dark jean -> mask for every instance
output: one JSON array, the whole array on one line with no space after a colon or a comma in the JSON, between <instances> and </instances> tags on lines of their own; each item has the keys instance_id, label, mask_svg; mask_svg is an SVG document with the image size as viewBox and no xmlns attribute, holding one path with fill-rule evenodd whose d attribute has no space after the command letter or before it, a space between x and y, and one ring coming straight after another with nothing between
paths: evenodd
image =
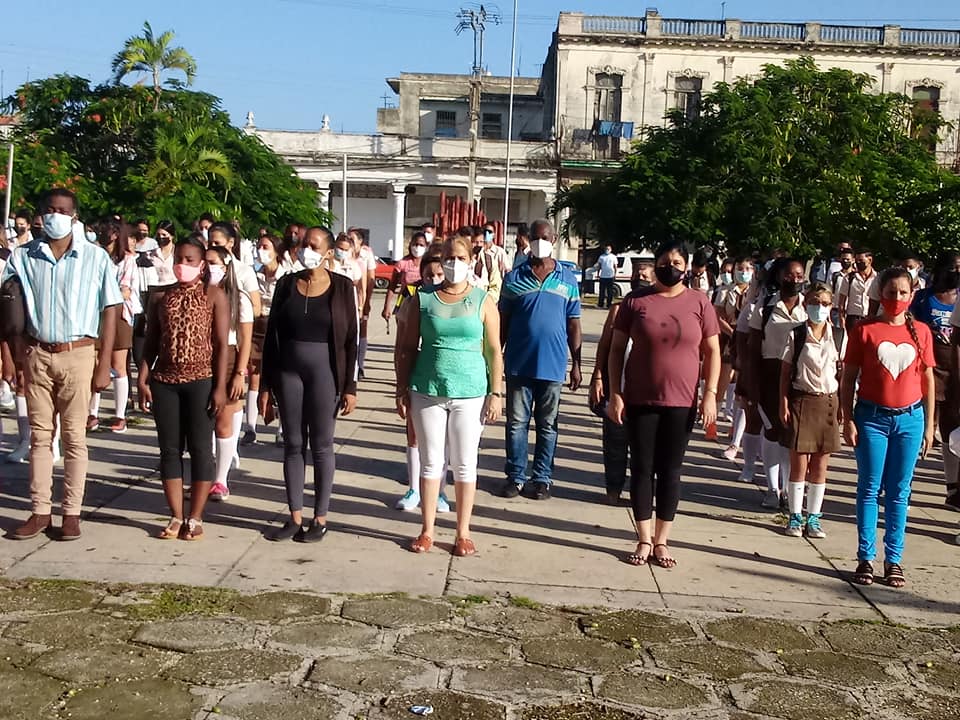
<instances>
[{"instance_id":1,"label":"dark jean","mask_svg":"<svg viewBox=\"0 0 960 720\"><path fill-rule=\"evenodd\" d=\"M189 450L191 463L191 481L202 482L212 482L216 476L211 439L214 429L214 420L209 411L213 379L206 379L178 384L170 384L151 379L152 407L157 432L160 455L160 480L183 479L182 455L185 447Z\"/></svg>"},{"instance_id":2,"label":"dark jean","mask_svg":"<svg viewBox=\"0 0 960 720\"><path fill-rule=\"evenodd\" d=\"M604 278L599 280L598 307L610 308L614 298L614 278Z\"/></svg>"},{"instance_id":3,"label":"dark jean","mask_svg":"<svg viewBox=\"0 0 960 720\"><path fill-rule=\"evenodd\" d=\"M654 499L656 499L656 513L658 520L670 522L675 519L680 497L682 465L697 411L686 407L627 406L627 429L631 461L631 499L635 521L649 521L654 513Z\"/></svg>"},{"instance_id":4,"label":"dark jean","mask_svg":"<svg viewBox=\"0 0 960 720\"><path fill-rule=\"evenodd\" d=\"M520 486L525 485L528 459L528 436L531 417L534 421L536 437L532 470L530 481L551 484L557 440L558 416L561 392L563 383L519 377L508 377L506 399L506 458L505 471L508 480Z\"/></svg>"}]
</instances>

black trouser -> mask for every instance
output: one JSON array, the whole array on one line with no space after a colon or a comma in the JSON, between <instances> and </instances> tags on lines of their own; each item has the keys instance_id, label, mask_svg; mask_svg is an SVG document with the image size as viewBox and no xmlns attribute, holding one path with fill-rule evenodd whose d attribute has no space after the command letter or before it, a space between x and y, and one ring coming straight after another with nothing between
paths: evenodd
<instances>
[{"instance_id":1,"label":"black trouser","mask_svg":"<svg viewBox=\"0 0 960 720\"><path fill-rule=\"evenodd\" d=\"M614 278L599 278L598 307L610 307L612 303L614 295L613 289L614 285Z\"/></svg>"},{"instance_id":2,"label":"black trouser","mask_svg":"<svg viewBox=\"0 0 960 720\"><path fill-rule=\"evenodd\" d=\"M284 435L284 461L283 470L289 510L293 512L302 510L307 459L307 441L313 457L315 491L314 516L325 517L328 512L335 471L335 459L333 447L335 424L339 401L330 354L330 346L325 343L287 341L280 344L281 365L276 393Z\"/></svg>"},{"instance_id":3,"label":"black trouser","mask_svg":"<svg viewBox=\"0 0 960 720\"><path fill-rule=\"evenodd\" d=\"M845 319L846 331L848 335L854 331L855 327L860 321L864 319L864 316L860 315L853 315L847 314Z\"/></svg>"},{"instance_id":4,"label":"black trouser","mask_svg":"<svg viewBox=\"0 0 960 720\"><path fill-rule=\"evenodd\" d=\"M202 380L179 384L168 384L152 379L150 383L153 398L152 409L155 421L161 458L160 467L161 480L183 479L182 455L185 447L190 451L191 482L212 482L216 476L211 437L214 430L214 419L209 412L212 378Z\"/></svg>"},{"instance_id":5,"label":"black trouser","mask_svg":"<svg viewBox=\"0 0 960 720\"><path fill-rule=\"evenodd\" d=\"M604 416L602 428L602 439L606 492L619 494L625 486L628 454L628 434L626 426L615 423Z\"/></svg>"},{"instance_id":6,"label":"black trouser","mask_svg":"<svg viewBox=\"0 0 960 720\"><path fill-rule=\"evenodd\" d=\"M695 417L695 409L683 407L631 406L627 407L627 428L631 461L631 499L635 521L651 520L655 494L657 519L664 521L673 521L679 504L681 468Z\"/></svg>"}]
</instances>

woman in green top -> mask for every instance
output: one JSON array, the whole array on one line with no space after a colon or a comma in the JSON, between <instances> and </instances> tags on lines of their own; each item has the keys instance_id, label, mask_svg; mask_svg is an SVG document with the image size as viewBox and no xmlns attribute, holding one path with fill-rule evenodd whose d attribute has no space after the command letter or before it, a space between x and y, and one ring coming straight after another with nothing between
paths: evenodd
<instances>
[{"instance_id":1,"label":"woman in green top","mask_svg":"<svg viewBox=\"0 0 960 720\"><path fill-rule=\"evenodd\" d=\"M495 422L502 413L502 362L499 316L496 305L484 290L472 286L468 281L472 252L469 242L460 237L447 240L443 246L444 282L440 286L421 290L411 301L410 313L396 342L397 410L401 418L411 417L418 440L421 465L420 492L423 523L421 533L410 546L415 553L427 552L432 547L438 495L445 472L445 449L449 449L449 462L455 478L457 531L453 554L459 556L473 555L476 551L469 529L476 490L479 443L484 421Z\"/></svg>"}]
</instances>

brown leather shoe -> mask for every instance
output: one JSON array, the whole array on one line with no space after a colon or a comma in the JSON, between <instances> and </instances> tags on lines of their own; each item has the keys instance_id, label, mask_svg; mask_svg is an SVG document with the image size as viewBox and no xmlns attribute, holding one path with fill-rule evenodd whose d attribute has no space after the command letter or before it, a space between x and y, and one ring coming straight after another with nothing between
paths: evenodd
<instances>
[{"instance_id":1,"label":"brown leather shoe","mask_svg":"<svg viewBox=\"0 0 960 720\"><path fill-rule=\"evenodd\" d=\"M51 520L51 514L44 515L32 514L26 522L12 531L10 538L17 540L27 540L35 537L43 532L50 526Z\"/></svg>"},{"instance_id":2,"label":"brown leather shoe","mask_svg":"<svg viewBox=\"0 0 960 720\"><path fill-rule=\"evenodd\" d=\"M81 535L80 526L80 520L79 516L70 515L72 516L63 516L61 532L58 538L63 541L69 541L79 539Z\"/></svg>"}]
</instances>

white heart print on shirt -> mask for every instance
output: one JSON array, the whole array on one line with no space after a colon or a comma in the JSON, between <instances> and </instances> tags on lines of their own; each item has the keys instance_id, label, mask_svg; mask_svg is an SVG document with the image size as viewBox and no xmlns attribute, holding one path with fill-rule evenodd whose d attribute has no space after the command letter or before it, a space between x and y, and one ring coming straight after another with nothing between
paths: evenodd
<instances>
[{"instance_id":1,"label":"white heart print on shirt","mask_svg":"<svg viewBox=\"0 0 960 720\"><path fill-rule=\"evenodd\" d=\"M889 371L894 380L915 362L917 355L916 347L911 343L903 343L898 345L888 341L884 341L879 344L877 351L880 364Z\"/></svg>"}]
</instances>

